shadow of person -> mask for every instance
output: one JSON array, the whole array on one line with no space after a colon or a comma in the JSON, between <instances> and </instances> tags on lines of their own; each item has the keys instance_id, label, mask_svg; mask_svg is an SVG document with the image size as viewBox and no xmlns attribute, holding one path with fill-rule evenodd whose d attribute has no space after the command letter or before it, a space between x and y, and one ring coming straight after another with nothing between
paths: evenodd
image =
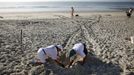
<instances>
[{"instance_id":1,"label":"shadow of person","mask_svg":"<svg viewBox=\"0 0 134 75\"><path fill-rule=\"evenodd\" d=\"M83 66L85 69L85 73L86 71L87 75L91 74L100 75L120 75L120 72L122 72L122 69L118 66L120 65L116 65L110 62L111 63L108 63L104 62L95 56L88 55L87 61L86 62Z\"/></svg>"},{"instance_id":2,"label":"shadow of person","mask_svg":"<svg viewBox=\"0 0 134 75\"><path fill-rule=\"evenodd\" d=\"M122 70L119 66L120 65L116 65L112 63L106 63L101 60L91 53L88 53L88 56L86 61L84 65L80 65L78 62L74 63L76 64L71 67L73 68L62 68L56 65L52 64L51 65L50 67L49 65L49 69L51 69L51 71L52 71L54 75L121 75L119 74L123 71Z\"/></svg>"}]
</instances>

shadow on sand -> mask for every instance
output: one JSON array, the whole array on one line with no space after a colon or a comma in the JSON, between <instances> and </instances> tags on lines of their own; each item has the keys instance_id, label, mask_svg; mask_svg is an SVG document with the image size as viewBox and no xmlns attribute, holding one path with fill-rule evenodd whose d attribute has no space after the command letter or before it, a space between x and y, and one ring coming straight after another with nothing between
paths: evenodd
<instances>
[{"instance_id":1,"label":"shadow on sand","mask_svg":"<svg viewBox=\"0 0 134 75\"><path fill-rule=\"evenodd\" d=\"M108 64L99 59L94 55L91 55L89 52L88 57L86 63L83 65L81 65L77 63L77 65L73 65L72 68L62 68L56 65L52 64L48 66L47 67L46 75L121 75L120 72L121 74L122 70L118 65L115 65L111 63Z\"/></svg>"}]
</instances>

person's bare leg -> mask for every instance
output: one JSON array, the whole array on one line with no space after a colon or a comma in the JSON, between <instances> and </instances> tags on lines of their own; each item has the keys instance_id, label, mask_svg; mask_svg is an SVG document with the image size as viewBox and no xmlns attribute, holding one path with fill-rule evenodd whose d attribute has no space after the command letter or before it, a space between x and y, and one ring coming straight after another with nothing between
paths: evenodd
<instances>
[{"instance_id":1,"label":"person's bare leg","mask_svg":"<svg viewBox=\"0 0 134 75\"><path fill-rule=\"evenodd\" d=\"M87 57L86 55L83 59L82 66L86 61Z\"/></svg>"},{"instance_id":2,"label":"person's bare leg","mask_svg":"<svg viewBox=\"0 0 134 75\"><path fill-rule=\"evenodd\" d=\"M82 65L84 65L85 61L86 63L87 56L85 56L82 61L77 61Z\"/></svg>"}]
</instances>

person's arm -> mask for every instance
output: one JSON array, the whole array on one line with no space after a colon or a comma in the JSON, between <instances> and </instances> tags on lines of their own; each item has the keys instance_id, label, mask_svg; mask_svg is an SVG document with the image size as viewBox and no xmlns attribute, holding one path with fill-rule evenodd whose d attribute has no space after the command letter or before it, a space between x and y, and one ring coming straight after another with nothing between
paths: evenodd
<instances>
[{"instance_id":1,"label":"person's arm","mask_svg":"<svg viewBox=\"0 0 134 75\"><path fill-rule=\"evenodd\" d=\"M67 67L69 67L73 64L74 60L72 60L69 62L69 66Z\"/></svg>"},{"instance_id":2,"label":"person's arm","mask_svg":"<svg viewBox=\"0 0 134 75\"><path fill-rule=\"evenodd\" d=\"M75 60L77 59L77 55L75 55L71 57L69 55L69 62L67 68L68 68L73 65Z\"/></svg>"},{"instance_id":3,"label":"person's arm","mask_svg":"<svg viewBox=\"0 0 134 75\"><path fill-rule=\"evenodd\" d=\"M39 62L35 62L36 65L40 65L45 63Z\"/></svg>"},{"instance_id":4,"label":"person's arm","mask_svg":"<svg viewBox=\"0 0 134 75\"><path fill-rule=\"evenodd\" d=\"M80 60L80 64L83 65L85 62L87 58L87 56L85 56L81 62Z\"/></svg>"},{"instance_id":5,"label":"person's arm","mask_svg":"<svg viewBox=\"0 0 134 75\"><path fill-rule=\"evenodd\" d=\"M64 64L62 64L59 60L55 60L56 63L60 66L64 68L65 67Z\"/></svg>"},{"instance_id":6,"label":"person's arm","mask_svg":"<svg viewBox=\"0 0 134 75\"><path fill-rule=\"evenodd\" d=\"M37 61L33 60L28 63L34 65L39 65L44 64L44 63Z\"/></svg>"}]
</instances>

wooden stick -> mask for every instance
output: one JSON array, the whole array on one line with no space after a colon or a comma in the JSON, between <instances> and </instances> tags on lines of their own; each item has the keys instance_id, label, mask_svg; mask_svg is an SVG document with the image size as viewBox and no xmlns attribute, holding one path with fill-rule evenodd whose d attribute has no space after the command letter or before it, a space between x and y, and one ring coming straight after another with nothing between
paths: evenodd
<instances>
[{"instance_id":1,"label":"wooden stick","mask_svg":"<svg viewBox=\"0 0 134 75\"><path fill-rule=\"evenodd\" d=\"M23 50L22 39L23 39L22 35L23 33L21 28L21 39L20 37L21 42L20 40L21 46L21 50Z\"/></svg>"}]
</instances>

